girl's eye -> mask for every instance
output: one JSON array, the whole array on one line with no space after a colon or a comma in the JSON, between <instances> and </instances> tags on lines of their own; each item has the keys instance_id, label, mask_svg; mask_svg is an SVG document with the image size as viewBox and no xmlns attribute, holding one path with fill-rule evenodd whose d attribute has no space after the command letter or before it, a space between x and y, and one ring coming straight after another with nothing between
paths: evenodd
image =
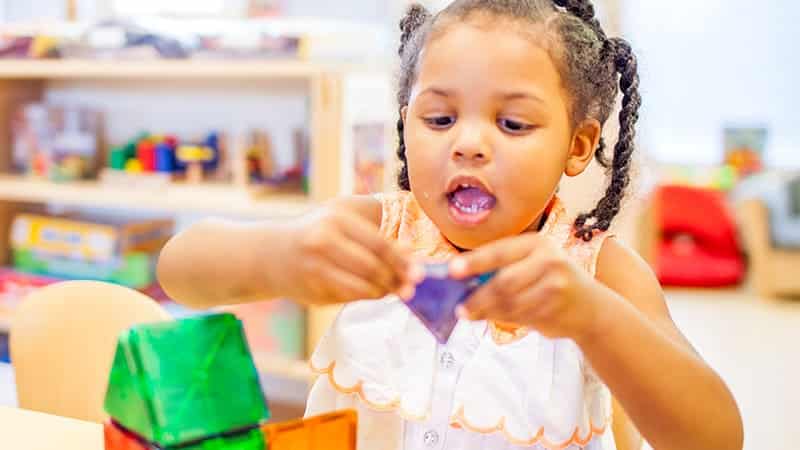
<instances>
[{"instance_id":1,"label":"girl's eye","mask_svg":"<svg viewBox=\"0 0 800 450\"><path fill-rule=\"evenodd\" d=\"M424 119L425 123L432 128L437 129L445 129L449 127L455 123L455 117L449 116L438 116L436 117L430 117Z\"/></svg>"},{"instance_id":2,"label":"girl's eye","mask_svg":"<svg viewBox=\"0 0 800 450\"><path fill-rule=\"evenodd\" d=\"M505 131L511 133L522 133L531 130L535 126L527 124L514 120L502 118L498 120L498 125Z\"/></svg>"}]
</instances>

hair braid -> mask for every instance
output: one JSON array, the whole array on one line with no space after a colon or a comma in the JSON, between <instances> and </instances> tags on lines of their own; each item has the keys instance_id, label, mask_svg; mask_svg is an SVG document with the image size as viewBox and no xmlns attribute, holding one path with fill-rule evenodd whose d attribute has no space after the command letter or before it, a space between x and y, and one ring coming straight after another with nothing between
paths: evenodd
<instances>
[{"instance_id":1,"label":"hair braid","mask_svg":"<svg viewBox=\"0 0 800 450\"><path fill-rule=\"evenodd\" d=\"M595 14L595 9L593 4L588 0L553 0L554 4L563 8L583 21L595 32L601 41L606 41L607 37L600 23Z\"/></svg>"},{"instance_id":2,"label":"hair braid","mask_svg":"<svg viewBox=\"0 0 800 450\"><path fill-rule=\"evenodd\" d=\"M610 42L596 15L594 5L588 0L552 0L555 5L561 7L581 20L596 34L598 38L603 44L603 57L607 57L606 55L610 54ZM605 155L606 144L604 139L601 137L597 148L595 152L595 159L604 168L609 168L610 162Z\"/></svg>"},{"instance_id":3,"label":"hair braid","mask_svg":"<svg viewBox=\"0 0 800 450\"><path fill-rule=\"evenodd\" d=\"M595 230L606 231L610 226L611 221L620 210L620 204L630 180L629 174L632 156L635 146L635 125L638 120L641 103L639 88L638 64L630 46L625 40L618 38L611 38L610 43L615 56L614 61L615 67L620 76L620 88L623 94L622 107L619 116L620 128L618 141L614 149L611 180L604 196L593 211L579 216L575 224L578 229L576 235L588 241L592 238ZM593 224L585 224L590 217L596 219Z\"/></svg>"},{"instance_id":4,"label":"hair braid","mask_svg":"<svg viewBox=\"0 0 800 450\"><path fill-rule=\"evenodd\" d=\"M429 12L420 4L412 4L408 9L400 24L401 37L398 53L402 60L406 60L406 52L409 45L414 39L417 32L428 20L431 16ZM400 107L397 124L398 140L397 155L400 161L400 169L398 175L398 184L401 189L406 190L410 190L410 186L407 163L404 138L404 124L402 114L402 108L406 106L408 102L408 91L411 86L404 86L398 93L398 103ZM402 84L410 83L407 78Z\"/></svg>"}]
</instances>

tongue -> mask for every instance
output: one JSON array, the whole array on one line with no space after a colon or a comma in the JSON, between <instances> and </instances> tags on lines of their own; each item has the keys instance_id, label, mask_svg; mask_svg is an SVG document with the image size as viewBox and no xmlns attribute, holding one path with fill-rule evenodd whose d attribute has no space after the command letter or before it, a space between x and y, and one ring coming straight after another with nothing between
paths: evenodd
<instances>
[{"instance_id":1,"label":"tongue","mask_svg":"<svg viewBox=\"0 0 800 450\"><path fill-rule=\"evenodd\" d=\"M453 199L459 204L465 207L472 208L473 206L480 209L484 209L492 207L495 201L493 196L478 188L474 187L470 187L468 188L460 189L453 194Z\"/></svg>"}]
</instances>

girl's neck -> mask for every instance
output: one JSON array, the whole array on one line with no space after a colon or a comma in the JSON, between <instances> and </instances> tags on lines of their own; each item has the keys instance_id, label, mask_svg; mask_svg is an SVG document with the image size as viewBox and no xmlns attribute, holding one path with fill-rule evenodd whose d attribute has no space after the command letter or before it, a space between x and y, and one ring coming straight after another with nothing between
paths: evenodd
<instances>
[{"instance_id":1,"label":"girl's neck","mask_svg":"<svg viewBox=\"0 0 800 450\"><path fill-rule=\"evenodd\" d=\"M549 216L550 212L550 207L548 206L538 219L533 222L529 228L523 232L540 232L543 228ZM461 248L457 246L450 242L451 245L460 253L465 253L471 250Z\"/></svg>"}]
</instances>

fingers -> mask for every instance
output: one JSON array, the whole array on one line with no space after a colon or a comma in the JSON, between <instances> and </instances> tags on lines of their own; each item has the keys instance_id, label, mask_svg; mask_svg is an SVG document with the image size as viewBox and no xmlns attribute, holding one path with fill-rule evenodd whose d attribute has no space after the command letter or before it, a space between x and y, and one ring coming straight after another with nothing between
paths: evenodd
<instances>
[{"instance_id":1,"label":"fingers","mask_svg":"<svg viewBox=\"0 0 800 450\"><path fill-rule=\"evenodd\" d=\"M359 216L351 214L342 214L337 217L341 226L340 230L345 236L363 246L384 264L388 265L389 269L401 284L409 283L414 273L409 254L401 250L399 246L386 240L380 234L374 224Z\"/></svg>"},{"instance_id":2,"label":"fingers","mask_svg":"<svg viewBox=\"0 0 800 450\"><path fill-rule=\"evenodd\" d=\"M385 292L390 292L398 288L402 281L395 274L388 265L378 259L377 256L364 247L355 242L343 239L336 245L331 246L329 252L324 256L329 262L343 270L348 271L362 279L375 285Z\"/></svg>"},{"instance_id":3,"label":"fingers","mask_svg":"<svg viewBox=\"0 0 800 450\"><path fill-rule=\"evenodd\" d=\"M457 257L451 263L450 267L451 275L457 278L464 278L494 271L519 261L525 258L534 251L538 244L539 238L534 233L527 234L499 240Z\"/></svg>"},{"instance_id":4,"label":"fingers","mask_svg":"<svg viewBox=\"0 0 800 450\"><path fill-rule=\"evenodd\" d=\"M384 296L384 291L376 285L366 280L362 279L350 272L330 263L320 263L315 272L319 274L319 285L322 289L318 296L326 302L333 303L339 303L365 299L376 299Z\"/></svg>"},{"instance_id":5,"label":"fingers","mask_svg":"<svg viewBox=\"0 0 800 450\"><path fill-rule=\"evenodd\" d=\"M545 273L550 256L544 253L535 253L501 270L488 282L479 288L475 292L463 305L466 318L473 320L482 320L488 317L497 320L501 314L505 318L511 312L521 293L541 280Z\"/></svg>"}]
</instances>

